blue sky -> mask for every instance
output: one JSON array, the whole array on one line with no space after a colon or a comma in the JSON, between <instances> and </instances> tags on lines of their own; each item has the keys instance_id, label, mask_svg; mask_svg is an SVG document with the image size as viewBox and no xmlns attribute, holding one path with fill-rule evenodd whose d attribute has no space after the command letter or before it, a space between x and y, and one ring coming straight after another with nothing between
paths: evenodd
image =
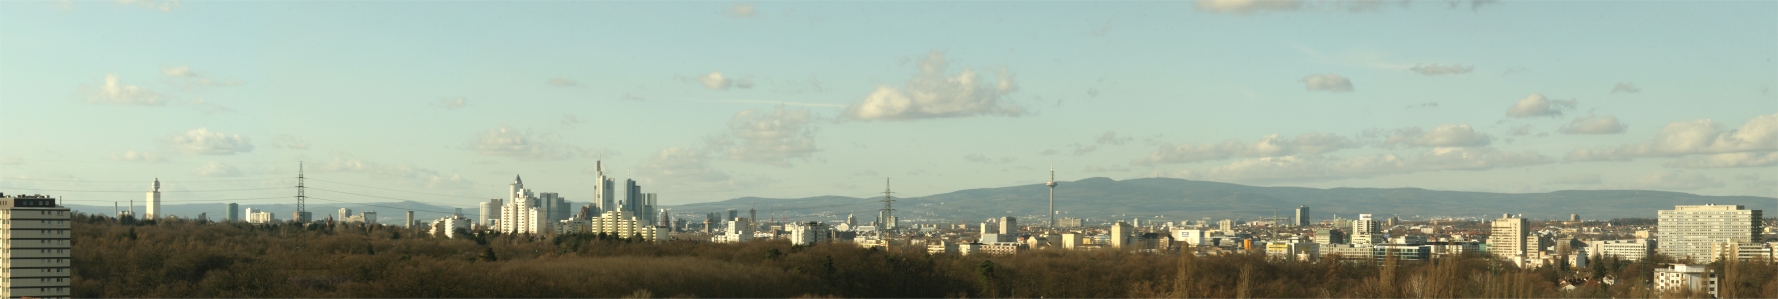
<instances>
[{"instance_id":1,"label":"blue sky","mask_svg":"<svg viewBox=\"0 0 1778 299\"><path fill-rule=\"evenodd\" d=\"M1778 195L1778 7L1774 2L1464 2L1436 1L964 2L302 2L138 1L0 2L0 139L0 191L57 194L84 205L140 198L152 178L162 179L171 202L286 197L299 160L316 187L473 207L474 198L499 198L514 175L524 175L528 187L583 202L591 197L592 165L602 158L610 176L635 178L668 205L741 197L869 196L890 176L903 196L1042 182L1053 164L1059 179L1171 177L1269 186L1398 187L1497 192L1545 192L1569 189L1649 189L1720 195ZM382 201L386 199L328 194L340 199Z\"/></svg>"}]
</instances>

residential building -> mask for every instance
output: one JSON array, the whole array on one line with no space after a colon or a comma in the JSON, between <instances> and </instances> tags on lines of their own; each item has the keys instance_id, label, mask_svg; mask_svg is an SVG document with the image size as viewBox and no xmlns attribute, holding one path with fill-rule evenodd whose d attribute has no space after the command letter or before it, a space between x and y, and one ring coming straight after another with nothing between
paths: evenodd
<instances>
[{"instance_id":1,"label":"residential building","mask_svg":"<svg viewBox=\"0 0 1778 299\"><path fill-rule=\"evenodd\" d=\"M670 228L653 225L637 217L632 216L621 210L603 212L599 217L593 217L586 220L558 220L556 229L557 233L566 234L576 233L603 234L620 238L634 238L639 237L644 241L656 242L670 239ZM752 237L749 233L733 237L743 241ZM724 237L720 235L716 237Z\"/></svg>"},{"instance_id":2,"label":"residential building","mask_svg":"<svg viewBox=\"0 0 1778 299\"><path fill-rule=\"evenodd\" d=\"M455 238L460 231L467 232L474 226L472 220L460 215L450 215L434 221L428 226L428 234L441 237L450 238Z\"/></svg>"},{"instance_id":3,"label":"residential building","mask_svg":"<svg viewBox=\"0 0 1778 299\"><path fill-rule=\"evenodd\" d=\"M1654 269L1655 290L1662 291L1689 289L1695 292L1707 292L1711 298L1715 298L1718 292L1718 278L1716 273L1708 268L1708 265L1698 264L1680 264L1662 263Z\"/></svg>"},{"instance_id":4,"label":"residential building","mask_svg":"<svg viewBox=\"0 0 1778 299\"><path fill-rule=\"evenodd\" d=\"M537 206L540 199L534 197L530 189L523 188L522 178L515 176L515 181L509 185L508 202L500 208L501 216L498 231L506 233L517 234L525 233L536 234L541 234L549 230L550 223L546 222L547 214Z\"/></svg>"},{"instance_id":5,"label":"residential building","mask_svg":"<svg viewBox=\"0 0 1778 299\"><path fill-rule=\"evenodd\" d=\"M57 203L55 198L41 195L18 195L8 196L0 193L0 232L0 252L4 258L0 260L0 298L34 297L39 298L66 298L70 296L71 276L71 239L70 209Z\"/></svg>"},{"instance_id":6,"label":"residential building","mask_svg":"<svg viewBox=\"0 0 1778 299\"><path fill-rule=\"evenodd\" d=\"M999 227L997 233L1004 234L1015 234L1022 229L1017 226L1017 222L1016 218L1008 216L1009 217L1002 217L998 223Z\"/></svg>"},{"instance_id":7,"label":"residential building","mask_svg":"<svg viewBox=\"0 0 1778 299\"><path fill-rule=\"evenodd\" d=\"M1534 250L1527 247L1526 240L1529 235L1527 231L1528 223L1526 219L1503 214L1503 217L1492 222L1488 249L1491 253L1504 259L1519 261L1524 261L1529 250Z\"/></svg>"},{"instance_id":8,"label":"residential building","mask_svg":"<svg viewBox=\"0 0 1778 299\"><path fill-rule=\"evenodd\" d=\"M1681 205L1672 210L1662 210L1658 212L1658 223L1656 236L1658 240L1657 249L1661 252L1680 259L1690 258L1693 262L1708 262L1714 259L1710 251L1710 245L1723 242L1746 243L1756 242L1763 227L1761 221L1763 216L1761 210L1749 210L1740 205Z\"/></svg>"},{"instance_id":9,"label":"residential building","mask_svg":"<svg viewBox=\"0 0 1778 299\"><path fill-rule=\"evenodd\" d=\"M1588 252L1604 257L1609 257L1614 256L1624 260L1633 261L1637 261L1643 259L1656 250L1657 241L1649 239L1631 239L1627 240L1604 240L1587 242Z\"/></svg>"},{"instance_id":10,"label":"residential building","mask_svg":"<svg viewBox=\"0 0 1778 299\"><path fill-rule=\"evenodd\" d=\"M1118 221L1111 226L1110 231L1110 246L1114 248L1123 248L1131 245L1131 234L1134 233L1132 225L1122 221Z\"/></svg>"},{"instance_id":11,"label":"residential building","mask_svg":"<svg viewBox=\"0 0 1778 299\"><path fill-rule=\"evenodd\" d=\"M806 223L791 223L787 225L786 230L790 231L790 239L793 245L812 245L816 243L827 242L829 236L828 229L821 222L808 222Z\"/></svg>"},{"instance_id":12,"label":"residential building","mask_svg":"<svg viewBox=\"0 0 1778 299\"><path fill-rule=\"evenodd\" d=\"M1068 217L1064 217L1059 220L1058 227L1063 228L1077 228L1083 226L1084 220L1080 218Z\"/></svg>"},{"instance_id":13,"label":"residential building","mask_svg":"<svg viewBox=\"0 0 1778 299\"><path fill-rule=\"evenodd\" d=\"M502 199L495 198L478 204L478 208L479 218L475 219L480 227L491 228L498 227L499 220L502 216L501 210L503 206Z\"/></svg>"},{"instance_id":14,"label":"residential building","mask_svg":"<svg viewBox=\"0 0 1778 299\"><path fill-rule=\"evenodd\" d=\"M1172 229L1173 240L1186 243L1190 246L1196 246L1205 245L1206 239L1206 235L1205 231L1197 229Z\"/></svg>"},{"instance_id":15,"label":"residential building","mask_svg":"<svg viewBox=\"0 0 1778 299\"><path fill-rule=\"evenodd\" d=\"M1358 219L1352 223L1352 232L1350 236L1350 243L1357 245L1367 245L1385 243L1379 229L1379 224L1372 218L1372 214L1360 214Z\"/></svg>"},{"instance_id":16,"label":"residential building","mask_svg":"<svg viewBox=\"0 0 1778 299\"><path fill-rule=\"evenodd\" d=\"M267 224L279 221L275 217L273 213L262 210L258 210L251 208L247 208L246 211L248 215L248 222L256 224Z\"/></svg>"}]
</instances>

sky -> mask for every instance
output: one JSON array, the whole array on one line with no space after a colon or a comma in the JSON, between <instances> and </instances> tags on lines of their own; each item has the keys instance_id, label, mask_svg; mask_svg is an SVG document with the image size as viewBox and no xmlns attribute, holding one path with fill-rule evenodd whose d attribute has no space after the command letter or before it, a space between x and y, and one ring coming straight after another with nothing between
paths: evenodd
<instances>
[{"instance_id":1,"label":"sky","mask_svg":"<svg viewBox=\"0 0 1778 299\"><path fill-rule=\"evenodd\" d=\"M1166 177L1264 186L1412 188L1519 193L1604 189L1664 190L1710 195L1778 196L1778 1L1291 1L997 2L185 1L0 1L0 180L0 192L53 194L80 205L139 200L158 177L169 203L290 203L299 166L310 196L345 202L428 201L472 208L478 200L502 197L516 175L531 189L587 203L599 161L608 176L635 179L665 206L746 197L880 196L887 178L901 197L1045 182L1053 166L1056 181Z\"/></svg>"}]
</instances>

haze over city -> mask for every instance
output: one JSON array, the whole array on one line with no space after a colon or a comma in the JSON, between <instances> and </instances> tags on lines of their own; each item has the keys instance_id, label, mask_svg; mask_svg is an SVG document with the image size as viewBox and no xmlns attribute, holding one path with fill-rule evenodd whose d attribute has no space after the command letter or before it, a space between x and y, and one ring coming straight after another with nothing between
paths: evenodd
<instances>
[{"instance_id":1,"label":"haze over city","mask_svg":"<svg viewBox=\"0 0 1778 299\"><path fill-rule=\"evenodd\" d=\"M0 188L118 192L63 194L70 202L93 205L138 198L154 177L164 182L170 201L252 198L242 204L288 202L289 189L219 193L178 191L287 187L301 160L311 178L472 198L500 198L514 176L579 203L591 198L592 166L601 158L610 176L635 178L668 206L743 197L871 196L893 177L904 197L1042 182L1053 165L1059 179L1167 177L1266 186L1415 188L1518 193L1597 189L1664 190L1710 195L1772 196L1778 186L1778 63L1774 2L1497 2L1491 1L1329 2L1237 1L1096 3L800 2L411 2L7 1L0 4L0 134L14 145L0 151ZM388 194L467 206L475 200Z\"/></svg>"}]
</instances>

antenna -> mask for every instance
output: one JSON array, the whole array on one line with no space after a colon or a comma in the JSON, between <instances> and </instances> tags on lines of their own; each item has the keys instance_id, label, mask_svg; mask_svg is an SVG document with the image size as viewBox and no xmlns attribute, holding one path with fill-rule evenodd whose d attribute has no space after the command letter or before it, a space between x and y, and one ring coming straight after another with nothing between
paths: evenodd
<instances>
[{"instance_id":1,"label":"antenna","mask_svg":"<svg viewBox=\"0 0 1778 299\"><path fill-rule=\"evenodd\" d=\"M296 198L297 200L297 216L295 220L299 222L303 222L308 219L301 219L303 214L306 213L306 199L304 183L304 170L302 162L299 160L299 174L297 178L297 184L296 188L297 192Z\"/></svg>"},{"instance_id":2,"label":"antenna","mask_svg":"<svg viewBox=\"0 0 1778 299\"><path fill-rule=\"evenodd\" d=\"M885 191L882 193L886 195L883 200L884 206L881 212L880 219L882 221L885 228L890 228L894 226L892 212L893 214L892 202L894 201L892 197L892 192L890 188L890 178L885 178Z\"/></svg>"}]
</instances>

